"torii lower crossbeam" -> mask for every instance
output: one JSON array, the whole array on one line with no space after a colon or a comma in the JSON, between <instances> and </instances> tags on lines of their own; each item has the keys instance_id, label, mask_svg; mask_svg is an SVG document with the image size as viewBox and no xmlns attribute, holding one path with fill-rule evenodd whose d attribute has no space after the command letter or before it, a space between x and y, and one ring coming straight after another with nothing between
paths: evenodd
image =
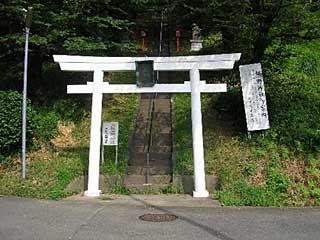
<instances>
[{"instance_id":1,"label":"torii lower crossbeam","mask_svg":"<svg viewBox=\"0 0 320 240\"><path fill-rule=\"evenodd\" d=\"M85 85L68 85L68 93L73 94L79 93L88 94L92 94L92 109L90 139L89 164L88 177L88 188L84 195L91 197L96 197L100 195L99 184L99 173L101 134L102 93L178 93L187 92L191 93L193 150L194 172L194 186L193 197L208 197L209 193L206 189L205 176L204 157L201 104L201 92L227 92L226 84L206 84L205 81L200 81L200 74L199 70L209 70L232 69L235 61L240 60L240 54L222 54L220 55L195 56L179 57L136 58L106 57L64 56L54 56L55 61L59 63L62 70L75 71L94 71L93 82L89 82ZM104 71L122 71L135 70L135 61L140 61L143 60L150 60L154 61L154 70L163 71L189 71L190 77L190 81L183 84L157 84L153 87L144 88L140 88L134 85L124 84L120 85L103 82L103 77Z\"/></svg>"}]
</instances>

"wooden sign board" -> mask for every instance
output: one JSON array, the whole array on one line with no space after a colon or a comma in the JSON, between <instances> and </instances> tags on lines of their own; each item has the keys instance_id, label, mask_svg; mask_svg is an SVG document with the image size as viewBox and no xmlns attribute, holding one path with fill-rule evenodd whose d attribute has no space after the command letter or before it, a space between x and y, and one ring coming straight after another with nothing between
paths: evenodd
<instances>
[{"instance_id":1,"label":"wooden sign board","mask_svg":"<svg viewBox=\"0 0 320 240\"><path fill-rule=\"evenodd\" d=\"M254 64L240 66L240 72L242 91L246 117L247 127L248 131L252 131L269 129L270 127L268 116L266 98L263 79L262 72L261 64L260 63Z\"/></svg>"}]
</instances>

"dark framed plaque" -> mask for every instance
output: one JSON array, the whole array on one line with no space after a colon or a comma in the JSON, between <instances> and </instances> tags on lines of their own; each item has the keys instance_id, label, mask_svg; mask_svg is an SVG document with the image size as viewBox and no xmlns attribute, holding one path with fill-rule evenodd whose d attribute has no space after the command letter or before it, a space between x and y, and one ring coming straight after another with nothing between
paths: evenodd
<instances>
[{"instance_id":1,"label":"dark framed plaque","mask_svg":"<svg viewBox=\"0 0 320 240\"><path fill-rule=\"evenodd\" d=\"M154 62L152 61L137 61L136 64L136 85L139 87L152 87L155 85L154 74L154 70L153 66Z\"/></svg>"}]
</instances>

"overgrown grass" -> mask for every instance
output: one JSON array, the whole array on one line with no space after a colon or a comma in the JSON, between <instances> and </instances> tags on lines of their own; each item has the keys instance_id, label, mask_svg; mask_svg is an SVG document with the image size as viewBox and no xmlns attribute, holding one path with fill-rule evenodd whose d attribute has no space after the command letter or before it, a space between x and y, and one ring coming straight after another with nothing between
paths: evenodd
<instances>
[{"instance_id":1,"label":"overgrown grass","mask_svg":"<svg viewBox=\"0 0 320 240\"><path fill-rule=\"evenodd\" d=\"M27 176L26 180L22 180L20 172L20 167L11 162L3 163L2 166L6 164L11 166L0 171L0 194L7 195L12 195L26 197L52 199L59 199L68 196L74 192L68 192L63 189L77 176L83 172L83 166L78 158L73 154L69 154L61 157L59 154L54 154L51 159L46 160L38 159L27 164L26 172Z\"/></svg>"},{"instance_id":2,"label":"overgrown grass","mask_svg":"<svg viewBox=\"0 0 320 240\"><path fill-rule=\"evenodd\" d=\"M179 95L174 95L173 99L174 101L174 117L173 126L175 137L175 145L177 154L176 157L176 163L174 171L179 174L193 174L192 149L192 139L191 116L191 106L190 97L186 94L181 94Z\"/></svg>"},{"instance_id":3,"label":"overgrown grass","mask_svg":"<svg viewBox=\"0 0 320 240\"><path fill-rule=\"evenodd\" d=\"M35 139L35 147L28 152L26 170L27 180L21 180L20 167L20 158L18 154L13 154L0 162L0 194L5 195L12 195L24 197L51 199L61 199L74 193L65 191L66 186L77 176L87 174L89 153L90 115L83 115L81 119L75 123L69 118L58 122L57 133L49 139L49 137L43 138ZM105 149L105 163L101 165L100 173L104 174L123 174L125 167L125 157L129 131L132 121L133 114L135 110L136 102L136 95L110 95L104 98L102 121L119 121L119 165L114 165L114 147L109 147Z\"/></svg>"},{"instance_id":4,"label":"overgrown grass","mask_svg":"<svg viewBox=\"0 0 320 240\"><path fill-rule=\"evenodd\" d=\"M276 137L272 136L272 131L265 136L261 133L257 133L253 135L253 139L248 140L245 134L237 132L237 122L227 114L218 112L214 110L215 103L219 96L212 96L204 95L202 98L205 154L205 166L207 174L216 174L219 178L219 189L208 189L213 193L213 197L218 198L223 205L246 206L295 206L320 205L319 197L320 175L320 157L317 153L305 155L300 152L277 143ZM175 110L174 123L175 128L177 159L175 172L179 174L193 174L190 104L190 96L184 95L174 95Z\"/></svg>"}]
</instances>

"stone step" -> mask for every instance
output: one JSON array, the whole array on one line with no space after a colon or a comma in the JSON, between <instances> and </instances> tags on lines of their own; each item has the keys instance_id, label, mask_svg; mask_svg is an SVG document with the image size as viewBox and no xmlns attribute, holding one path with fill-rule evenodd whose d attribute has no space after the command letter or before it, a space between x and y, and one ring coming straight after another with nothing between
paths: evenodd
<instances>
[{"instance_id":1,"label":"stone step","mask_svg":"<svg viewBox=\"0 0 320 240\"><path fill-rule=\"evenodd\" d=\"M171 164L171 160L172 156L171 152L167 153L163 152L164 153L152 152L149 155L149 162L150 166L166 166L164 165L170 166ZM128 165L141 166L145 166L147 163L147 152L131 152L129 158Z\"/></svg>"},{"instance_id":2,"label":"stone step","mask_svg":"<svg viewBox=\"0 0 320 240\"><path fill-rule=\"evenodd\" d=\"M137 112L136 114L136 118L137 122L145 121L149 121L150 120L152 115L150 111L149 113L149 110L144 110L140 108Z\"/></svg>"},{"instance_id":3,"label":"stone step","mask_svg":"<svg viewBox=\"0 0 320 240\"><path fill-rule=\"evenodd\" d=\"M156 145L152 145L150 148L150 152L163 153L168 153L172 154L172 147L171 145L161 146Z\"/></svg>"},{"instance_id":4,"label":"stone step","mask_svg":"<svg viewBox=\"0 0 320 240\"><path fill-rule=\"evenodd\" d=\"M170 111L168 112L154 112L152 116L154 121L169 122L171 123L171 116Z\"/></svg>"},{"instance_id":5,"label":"stone step","mask_svg":"<svg viewBox=\"0 0 320 240\"><path fill-rule=\"evenodd\" d=\"M144 131L149 131L150 123L150 121L143 120L139 121L136 118L135 131L135 132Z\"/></svg>"},{"instance_id":6,"label":"stone step","mask_svg":"<svg viewBox=\"0 0 320 240\"><path fill-rule=\"evenodd\" d=\"M139 104L139 109L137 112L137 116L140 117L149 118L150 114L150 112L152 109L153 107L154 112L159 112L170 113L170 109L171 103L170 99L155 99L153 104L154 105L149 108L149 103L147 104L141 103L143 104Z\"/></svg>"},{"instance_id":7,"label":"stone step","mask_svg":"<svg viewBox=\"0 0 320 240\"><path fill-rule=\"evenodd\" d=\"M165 120L159 121L155 121L155 119L152 123L152 132L159 133L163 133L168 132L166 133L171 133L172 129L171 122Z\"/></svg>"},{"instance_id":8,"label":"stone step","mask_svg":"<svg viewBox=\"0 0 320 240\"><path fill-rule=\"evenodd\" d=\"M162 125L156 122L155 122L153 126L154 133L155 132L157 132L163 134L170 134L171 137L172 131L172 127L170 122L170 124Z\"/></svg>"},{"instance_id":9,"label":"stone step","mask_svg":"<svg viewBox=\"0 0 320 240\"><path fill-rule=\"evenodd\" d=\"M154 103L154 112L159 112L170 113L171 101L168 99L156 99Z\"/></svg>"},{"instance_id":10,"label":"stone step","mask_svg":"<svg viewBox=\"0 0 320 240\"><path fill-rule=\"evenodd\" d=\"M103 192L109 192L119 185L124 186L124 181L128 187L137 187L141 186L146 187L145 182L142 181L147 177L144 175L133 174L133 175L120 176L116 175L100 175L99 180L99 189ZM194 177L191 175L177 175L173 176L172 183L173 187L180 189L185 193L191 193L194 189ZM83 175L77 177L64 189L69 192L74 191L83 191L87 190L88 177ZM150 187L154 187L158 184L167 186L168 182L171 184L170 176L173 175L170 173L162 175L160 174L149 175L149 183L151 183ZM206 185L208 190L211 191L219 186L218 177L213 175L206 175ZM163 178L163 181L160 181L159 179Z\"/></svg>"},{"instance_id":11,"label":"stone step","mask_svg":"<svg viewBox=\"0 0 320 240\"><path fill-rule=\"evenodd\" d=\"M146 183L146 176L144 175L127 175L123 177L123 184L127 186L130 185L142 185ZM172 183L172 176L170 175L152 175L148 177L148 182L154 184L169 184L171 181Z\"/></svg>"},{"instance_id":12,"label":"stone step","mask_svg":"<svg viewBox=\"0 0 320 240\"><path fill-rule=\"evenodd\" d=\"M138 124L140 122L147 122L151 120L152 119L152 115L148 112L140 111L141 110L137 111L136 116L136 123Z\"/></svg>"},{"instance_id":13,"label":"stone step","mask_svg":"<svg viewBox=\"0 0 320 240\"><path fill-rule=\"evenodd\" d=\"M161 146L171 146L172 144L172 136L171 134L159 133L153 133L152 136L152 145Z\"/></svg>"},{"instance_id":14,"label":"stone step","mask_svg":"<svg viewBox=\"0 0 320 240\"><path fill-rule=\"evenodd\" d=\"M139 123L142 122L143 127L149 127L150 121L152 118L152 124L155 125L156 123L160 123L169 126L171 126L171 120L170 111L168 110L167 112L163 111L164 112L154 112L151 114L150 114L146 112L140 112L142 111L137 112L136 119L136 126L139 128L141 128ZM149 124L146 124L147 123Z\"/></svg>"},{"instance_id":15,"label":"stone step","mask_svg":"<svg viewBox=\"0 0 320 240\"><path fill-rule=\"evenodd\" d=\"M148 146L149 144L149 137L146 133L146 135L140 135L138 136L134 135L131 141L132 141L131 144L131 146ZM129 147L130 149L130 146Z\"/></svg>"},{"instance_id":16,"label":"stone step","mask_svg":"<svg viewBox=\"0 0 320 240\"><path fill-rule=\"evenodd\" d=\"M145 130L142 130L135 132L133 136L132 137L132 141L136 143L140 143L138 142L142 139L146 139L145 138L149 139L149 135L150 135L149 131ZM144 142L143 140L142 142Z\"/></svg>"},{"instance_id":17,"label":"stone step","mask_svg":"<svg viewBox=\"0 0 320 240\"><path fill-rule=\"evenodd\" d=\"M152 93L144 93L140 95L140 99L151 99L153 95Z\"/></svg>"},{"instance_id":18,"label":"stone step","mask_svg":"<svg viewBox=\"0 0 320 240\"><path fill-rule=\"evenodd\" d=\"M155 99L171 99L171 95L170 94L166 94L160 93L162 94L157 94L155 95ZM161 77L161 73L160 71L160 75Z\"/></svg>"},{"instance_id":19,"label":"stone step","mask_svg":"<svg viewBox=\"0 0 320 240\"><path fill-rule=\"evenodd\" d=\"M152 137L152 138L157 140L160 138L166 138L171 139L172 137L171 127L169 126L153 126L152 133L151 131ZM138 129L133 135L131 140L134 142L138 143L140 141L144 142L146 137L148 139L149 139L150 133L148 129ZM160 145L157 142L153 141L153 145L154 144ZM168 143L171 144L171 142Z\"/></svg>"},{"instance_id":20,"label":"stone step","mask_svg":"<svg viewBox=\"0 0 320 240\"><path fill-rule=\"evenodd\" d=\"M152 104L151 100L147 99L149 100L140 100L139 105L139 111L148 112L152 109Z\"/></svg>"},{"instance_id":21,"label":"stone step","mask_svg":"<svg viewBox=\"0 0 320 240\"><path fill-rule=\"evenodd\" d=\"M152 145L161 146L171 146L172 144L172 137L170 133L169 134L165 133L154 133L153 131L152 136ZM133 140L133 145L138 146L143 146L148 145L150 140L149 138L149 134L142 134L137 136L136 133L133 137L132 142Z\"/></svg>"},{"instance_id":22,"label":"stone step","mask_svg":"<svg viewBox=\"0 0 320 240\"><path fill-rule=\"evenodd\" d=\"M172 174L172 167L164 166L155 166L151 167L150 165L149 170L149 175L165 175ZM139 166L127 166L126 171L127 175L146 175L148 171L148 169L147 167Z\"/></svg>"},{"instance_id":23,"label":"stone step","mask_svg":"<svg viewBox=\"0 0 320 240\"><path fill-rule=\"evenodd\" d=\"M154 103L160 103L158 104L165 103L170 103L171 101L171 99L169 98L159 98L159 95L157 99L155 96L154 101ZM167 105L167 107L170 107L170 105Z\"/></svg>"},{"instance_id":24,"label":"stone step","mask_svg":"<svg viewBox=\"0 0 320 240\"><path fill-rule=\"evenodd\" d=\"M157 192L163 192L170 187L170 183L166 184L156 184L151 183L147 184L134 184L136 185L129 184L124 186L131 191L131 192L145 194L143 195Z\"/></svg>"},{"instance_id":25,"label":"stone step","mask_svg":"<svg viewBox=\"0 0 320 240\"><path fill-rule=\"evenodd\" d=\"M162 146L152 145L150 148L150 152L165 153L171 153L172 151L172 146ZM129 151L132 153L136 152L143 153L147 153L148 149L148 146L146 145L135 145L135 144L129 147Z\"/></svg>"},{"instance_id":26,"label":"stone step","mask_svg":"<svg viewBox=\"0 0 320 240\"><path fill-rule=\"evenodd\" d=\"M165 160L150 160L149 162L149 166L151 167L155 167L170 166L171 164L171 159L167 159ZM138 159L134 159L133 163L129 158L129 160L127 164L129 166L146 167L148 166L147 163L146 159L140 158Z\"/></svg>"},{"instance_id":27,"label":"stone step","mask_svg":"<svg viewBox=\"0 0 320 240\"><path fill-rule=\"evenodd\" d=\"M143 153L147 153L148 149L148 145L140 145L134 144L130 146L128 150L131 153L138 152Z\"/></svg>"}]
</instances>

